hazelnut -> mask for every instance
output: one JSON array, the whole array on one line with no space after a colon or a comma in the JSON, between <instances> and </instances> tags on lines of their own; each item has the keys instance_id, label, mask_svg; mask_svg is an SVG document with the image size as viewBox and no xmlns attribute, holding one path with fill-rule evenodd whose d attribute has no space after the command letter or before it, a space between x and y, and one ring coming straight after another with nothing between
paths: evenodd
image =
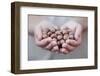
<instances>
[{"instance_id":1,"label":"hazelnut","mask_svg":"<svg viewBox=\"0 0 100 76\"><path fill-rule=\"evenodd\" d=\"M65 42L62 38L62 40L60 40L60 43L63 44Z\"/></svg>"},{"instance_id":2,"label":"hazelnut","mask_svg":"<svg viewBox=\"0 0 100 76\"><path fill-rule=\"evenodd\" d=\"M62 35L58 35L57 38L59 40L61 40L63 38Z\"/></svg>"},{"instance_id":3,"label":"hazelnut","mask_svg":"<svg viewBox=\"0 0 100 76\"><path fill-rule=\"evenodd\" d=\"M47 36L49 36L53 33L49 31L47 34L49 35Z\"/></svg>"},{"instance_id":4,"label":"hazelnut","mask_svg":"<svg viewBox=\"0 0 100 76\"><path fill-rule=\"evenodd\" d=\"M67 40L69 35L68 34L64 34L63 39L66 40Z\"/></svg>"},{"instance_id":5,"label":"hazelnut","mask_svg":"<svg viewBox=\"0 0 100 76\"><path fill-rule=\"evenodd\" d=\"M57 31L55 32L57 35L61 34L61 31Z\"/></svg>"},{"instance_id":6,"label":"hazelnut","mask_svg":"<svg viewBox=\"0 0 100 76\"><path fill-rule=\"evenodd\" d=\"M62 30L63 35L64 34L68 34L68 31L66 30Z\"/></svg>"},{"instance_id":7,"label":"hazelnut","mask_svg":"<svg viewBox=\"0 0 100 76\"><path fill-rule=\"evenodd\" d=\"M57 41L57 45L59 46L60 45L60 41Z\"/></svg>"},{"instance_id":8,"label":"hazelnut","mask_svg":"<svg viewBox=\"0 0 100 76\"><path fill-rule=\"evenodd\" d=\"M50 31L54 33L56 31L55 28L51 28Z\"/></svg>"}]
</instances>

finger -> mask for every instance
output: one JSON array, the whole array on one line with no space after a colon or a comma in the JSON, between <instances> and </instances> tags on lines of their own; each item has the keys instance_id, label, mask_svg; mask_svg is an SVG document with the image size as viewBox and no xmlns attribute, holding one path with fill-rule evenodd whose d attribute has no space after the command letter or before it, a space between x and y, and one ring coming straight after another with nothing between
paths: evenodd
<instances>
[{"instance_id":1,"label":"finger","mask_svg":"<svg viewBox=\"0 0 100 76\"><path fill-rule=\"evenodd\" d=\"M66 54L70 52L65 48L61 48L60 51L61 53Z\"/></svg>"},{"instance_id":2,"label":"finger","mask_svg":"<svg viewBox=\"0 0 100 76\"><path fill-rule=\"evenodd\" d=\"M51 41L45 48L49 50L51 50L55 45L56 47L57 43L56 41Z\"/></svg>"},{"instance_id":3,"label":"finger","mask_svg":"<svg viewBox=\"0 0 100 76\"><path fill-rule=\"evenodd\" d=\"M71 39L67 40L66 39L66 43L67 43L73 46L77 46L80 45L81 41L81 39L80 37L77 41L75 40L69 40Z\"/></svg>"},{"instance_id":4,"label":"finger","mask_svg":"<svg viewBox=\"0 0 100 76\"><path fill-rule=\"evenodd\" d=\"M58 52L59 51L59 47L58 46L54 46L51 51L56 52Z\"/></svg>"},{"instance_id":5,"label":"finger","mask_svg":"<svg viewBox=\"0 0 100 76\"><path fill-rule=\"evenodd\" d=\"M37 26L35 30L36 36L40 41L42 38L42 32L45 32L46 33L50 30L48 28L49 22L45 20L44 20L40 22Z\"/></svg>"},{"instance_id":6,"label":"finger","mask_svg":"<svg viewBox=\"0 0 100 76\"><path fill-rule=\"evenodd\" d=\"M52 49L52 44L51 43L49 44L45 47L45 49L50 50Z\"/></svg>"},{"instance_id":7,"label":"finger","mask_svg":"<svg viewBox=\"0 0 100 76\"><path fill-rule=\"evenodd\" d=\"M42 38L42 31L40 26L39 26L35 28L34 35L36 36L34 36L37 40L41 40Z\"/></svg>"},{"instance_id":8,"label":"finger","mask_svg":"<svg viewBox=\"0 0 100 76\"><path fill-rule=\"evenodd\" d=\"M66 43L64 43L63 42L62 47L68 49L68 51L71 51L75 49L76 48Z\"/></svg>"},{"instance_id":9,"label":"finger","mask_svg":"<svg viewBox=\"0 0 100 76\"><path fill-rule=\"evenodd\" d=\"M35 39L37 45L43 47L44 47L52 41L53 40L49 37L47 38L46 38L42 40L38 41L40 40Z\"/></svg>"},{"instance_id":10,"label":"finger","mask_svg":"<svg viewBox=\"0 0 100 76\"><path fill-rule=\"evenodd\" d=\"M80 36L82 31L82 28L80 24L76 29L75 34L75 38L77 41Z\"/></svg>"},{"instance_id":11,"label":"finger","mask_svg":"<svg viewBox=\"0 0 100 76\"><path fill-rule=\"evenodd\" d=\"M61 28L61 30L65 30L70 29L65 25L64 24Z\"/></svg>"},{"instance_id":12,"label":"finger","mask_svg":"<svg viewBox=\"0 0 100 76\"><path fill-rule=\"evenodd\" d=\"M47 33L49 30L48 26L44 25L42 27L41 25L42 31L43 32Z\"/></svg>"}]
</instances>

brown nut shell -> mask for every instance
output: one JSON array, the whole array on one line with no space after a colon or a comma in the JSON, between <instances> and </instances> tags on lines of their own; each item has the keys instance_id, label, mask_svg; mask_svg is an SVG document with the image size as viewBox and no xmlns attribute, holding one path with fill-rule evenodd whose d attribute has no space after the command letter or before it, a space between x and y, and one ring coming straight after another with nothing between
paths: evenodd
<instances>
[{"instance_id":1,"label":"brown nut shell","mask_svg":"<svg viewBox=\"0 0 100 76\"><path fill-rule=\"evenodd\" d=\"M64 34L63 39L66 40L67 40L69 35L68 34Z\"/></svg>"},{"instance_id":2,"label":"brown nut shell","mask_svg":"<svg viewBox=\"0 0 100 76\"><path fill-rule=\"evenodd\" d=\"M63 38L62 35L58 35L57 38L57 40L61 40Z\"/></svg>"},{"instance_id":3,"label":"brown nut shell","mask_svg":"<svg viewBox=\"0 0 100 76\"><path fill-rule=\"evenodd\" d=\"M55 28L51 28L50 31L54 33L56 30Z\"/></svg>"},{"instance_id":4,"label":"brown nut shell","mask_svg":"<svg viewBox=\"0 0 100 76\"><path fill-rule=\"evenodd\" d=\"M63 35L64 34L68 34L68 31L66 30L62 30Z\"/></svg>"},{"instance_id":5,"label":"brown nut shell","mask_svg":"<svg viewBox=\"0 0 100 76\"><path fill-rule=\"evenodd\" d=\"M60 40L60 43L63 44L65 42L62 38L62 40Z\"/></svg>"},{"instance_id":6,"label":"brown nut shell","mask_svg":"<svg viewBox=\"0 0 100 76\"><path fill-rule=\"evenodd\" d=\"M60 35L61 33L62 32L57 30L55 33L55 34Z\"/></svg>"},{"instance_id":7,"label":"brown nut shell","mask_svg":"<svg viewBox=\"0 0 100 76\"><path fill-rule=\"evenodd\" d=\"M50 31L46 34L49 36L53 33Z\"/></svg>"}]
</instances>

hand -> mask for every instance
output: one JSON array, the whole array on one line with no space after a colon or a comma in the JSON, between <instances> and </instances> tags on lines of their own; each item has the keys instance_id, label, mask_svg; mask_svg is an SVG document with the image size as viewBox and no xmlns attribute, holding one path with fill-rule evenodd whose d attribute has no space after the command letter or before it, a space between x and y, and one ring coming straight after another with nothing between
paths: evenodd
<instances>
[{"instance_id":1,"label":"hand","mask_svg":"<svg viewBox=\"0 0 100 76\"><path fill-rule=\"evenodd\" d=\"M56 29L58 28L51 23L47 21L43 21L41 22L37 25L35 26L34 31L34 38L37 45L43 48L50 50L55 46L58 44L50 38L52 37L49 37L43 38L43 31L44 33L47 32L52 29Z\"/></svg>"},{"instance_id":2,"label":"hand","mask_svg":"<svg viewBox=\"0 0 100 76\"><path fill-rule=\"evenodd\" d=\"M70 29L74 34L74 39L69 39L65 41L67 42L62 45L62 49L60 51L64 53L68 53L68 52L73 50L78 46L81 44L82 37L82 33L83 29L82 25L74 21L70 21L66 23L61 27L61 31L62 30Z\"/></svg>"}]
</instances>

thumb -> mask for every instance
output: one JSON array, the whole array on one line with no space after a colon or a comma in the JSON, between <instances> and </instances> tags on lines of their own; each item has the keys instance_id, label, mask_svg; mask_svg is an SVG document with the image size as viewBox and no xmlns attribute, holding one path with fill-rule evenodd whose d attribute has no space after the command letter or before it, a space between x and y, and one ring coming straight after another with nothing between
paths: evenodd
<instances>
[{"instance_id":1,"label":"thumb","mask_svg":"<svg viewBox=\"0 0 100 76\"><path fill-rule=\"evenodd\" d=\"M36 27L34 32L35 38L35 39L40 40L42 39L42 32L41 27Z\"/></svg>"},{"instance_id":2,"label":"thumb","mask_svg":"<svg viewBox=\"0 0 100 76\"><path fill-rule=\"evenodd\" d=\"M80 37L82 33L82 28L83 27L80 26L76 27L75 35L75 39L78 40L79 36Z\"/></svg>"},{"instance_id":3,"label":"thumb","mask_svg":"<svg viewBox=\"0 0 100 76\"><path fill-rule=\"evenodd\" d=\"M59 29L64 30L68 30L69 28L65 25L64 25Z\"/></svg>"}]
</instances>

